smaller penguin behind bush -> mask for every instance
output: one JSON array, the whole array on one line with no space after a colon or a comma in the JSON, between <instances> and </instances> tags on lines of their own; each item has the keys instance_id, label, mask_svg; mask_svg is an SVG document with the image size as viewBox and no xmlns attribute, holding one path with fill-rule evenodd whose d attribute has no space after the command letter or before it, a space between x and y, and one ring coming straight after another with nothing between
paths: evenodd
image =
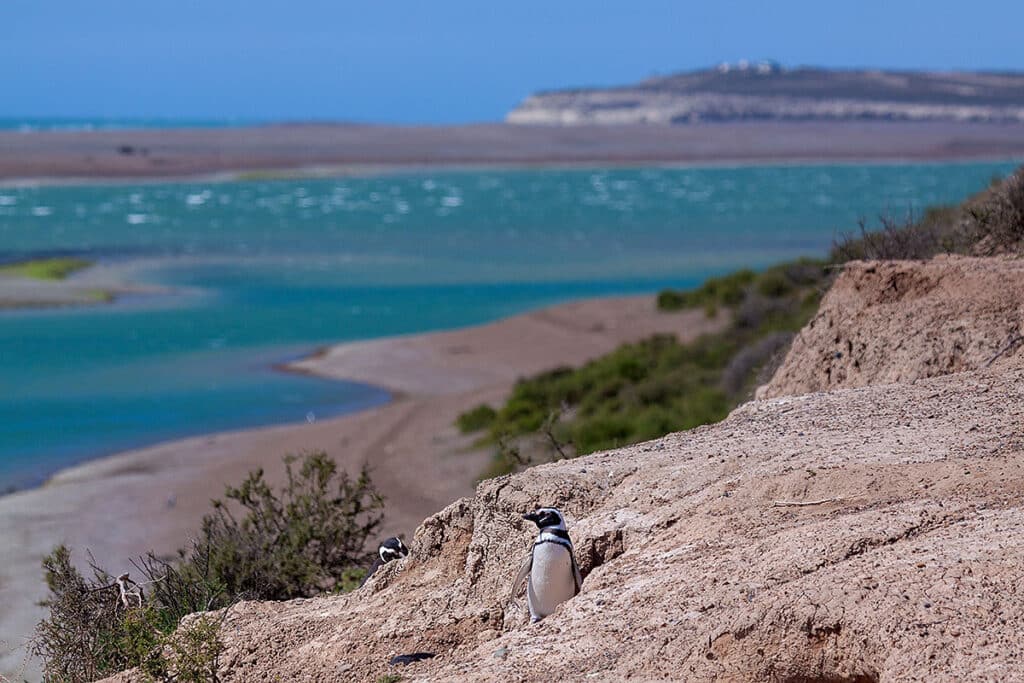
<instances>
[{"instance_id":1,"label":"smaller penguin behind bush","mask_svg":"<svg viewBox=\"0 0 1024 683\"><path fill-rule=\"evenodd\" d=\"M362 587L379 568L389 562L408 556L410 552L401 539L397 537L389 537L378 546L378 556L361 582L360 587Z\"/></svg>"},{"instance_id":2,"label":"smaller penguin behind bush","mask_svg":"<svg viewBox=\"0 0 1024 683\"><path fill-rule=\"evenodd\" d=\"M556 508L545 507L524 515L523 519L535 523L540 531L534 543L530 555L526 558L513 583L511 600L518 594L522 581L526 581L528 605L532 624L553 613L558 605L579 593L582 579L574 554L573 548L562 513Z\"/></svg>"}]
</instances>

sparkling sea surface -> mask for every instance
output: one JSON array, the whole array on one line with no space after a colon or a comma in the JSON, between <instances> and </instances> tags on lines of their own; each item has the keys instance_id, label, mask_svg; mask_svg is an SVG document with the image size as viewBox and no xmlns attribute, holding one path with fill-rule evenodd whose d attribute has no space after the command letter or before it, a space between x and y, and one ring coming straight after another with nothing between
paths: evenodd
<instances>
[{"instance_id":1,"label":"sparkling sea surface","mask_svg":"<svg viewBox=\"0 0 1024 683\"><path fill-rule=\"evenodd\" d=\"M664 286L694 286L706 277L743 267L761 267L800 255L823 256L838 234L855 231L859 217L876 222L880 213L902 216L930 205L958 202L1017 166L1009 162L931 164L870 164L546 170L424 171L356 178L13 187L0 187L0 262L51 255L80 255L122 273L130 281L166 286L171 293L131 296L108 307L0 311L0 491L38 484L59 468L94 457L171 438L249 426L314 419L378 405L389 397L376 387L281 373L273 366L326 343L465 326L576 298L657 291Z\"/></svg>"}]
</instances>

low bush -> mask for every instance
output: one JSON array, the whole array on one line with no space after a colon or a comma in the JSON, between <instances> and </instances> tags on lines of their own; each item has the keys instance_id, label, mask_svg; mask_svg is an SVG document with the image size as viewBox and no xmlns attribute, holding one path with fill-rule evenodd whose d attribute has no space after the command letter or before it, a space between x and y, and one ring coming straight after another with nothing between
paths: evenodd
<instances>
[{"instance_id":1,"label":"low bush","mask_svg":"<svg viewBox=\"0 0 1024 683\"><path fill-rule=\"evenodd\" d=\"M976 246L975 251L983 255L991 255L1005 253L1021 253L1024 249L1024 170L1020 170L1003 181L988 193L984 199L969 207L967 211L970 220L968 224L970 239Z\"/></svg>"},{"instance_id":2,"label":"low bush","mask_svg":"<svg viewBox=\"0 0 1024 683\"><path fill-rule=\"evenodd\" d=\"M657 295L656 304L658 309L664 311L676 311L687 307L687 297L681 292L677 290L667 289L662 291Z\"/></svg>"},{"instance_id":3,"label":"low bush","mask_svg":"<svg viewBox=\"0 0 1024 683\"><path fill-rule=\"evenodd\" d=\"M674 311L686 308L704 308L711 316L720 307L734 307L742 301L749 286L757 277L753 271L744 269L724 276L708 278L700 287L689 291L664 290L657 296L657 308L664 311Z\"/></svg>"},{"instance_id":4,"label":"low bush","mask_svg":"<svg viewBox=\"0 0 1024 683\"><path fill-rule=\"evenodd\" d=\"M756 371L775 359L788 348L794 336L794 332L788 331L779 331L770 333L756 341L744 347L731 357L728 363L721 373L720 386L727 395L739 395L753 388L751 382L755 383L758 375Z\"/></svg>"},{"instance_id":5,"label":"low bush","mask_svg":"<svg viewBox=\"0 0 1024 683\"><path fill-rule=\"evenodd\" d=\"M776 299L787 295L793 291L795 284L787 277L786 273L778 270L774 270L763 273L757 280L757 289L760 294L768 298Z\"/></svg>"},{"instance_id":6,"label":"low bush","mask_svg":"<svg viewBox=\"0 0 1024 683\"><path fill-rule=\"evenodd\" d=\"M240 486L227 488L225 496L245 513L239 520L229 503L218 500L213 502L214 512L203 518L201 539L209 548L210 571L223 585L226 593L256 599L280 600L311 596L334 589L348 578L349 570L365 561L364 545L383 521L383 498L373 486L366 465L354 481L321 451L304 456L297 472L293 467L297 457L285 456L286 482L278 494L265 482L262 469L251 473Z\"/></svg>"},{"instance_id":7,"label":"low bush","mask_svg":"<svg viewBox=\"0 0 1024 683\"><path fill-rule=\"evenodd\" d=\"M124 584L136 592L123 593L119 583L128 577L116 579L91 562L92 578L87 578L73 565L68 547L61 545L43 560L44 574L50 596L41 604L49 609L49 616L38 624L31 646L32 652L44 661L44 682L86 683L132 667L138 667L145 678L157 681L216 681L217 659L222 648L219 636L219 621L212 618L198 619L187 627L176 631L182 614L154 598L145 598L145 588L132 583ZM152 576L145 584L156 586L163 580L163 576Z\"/></svg>"},{"instance_id":8,"label":"low bush","mask_svg":"<svg viewBox=\"0 0 1024 683\"><path fill-rule=\"evenodd\" d=\"M285 456L285 484L276 492L266 483L262 469L251 473L238 487L227 487L224 500L213 501L214 511L204 517L200 537L172 562L151 553L132 562L142 581L135 585L126 573L117 578L91 561L92 577L87 579L72 563L70 551L62 545L44 559L43 569L50 596L43 603L50 615L38 624L31 648L43 660L45 681L87 682L136 666L142 676L159 681L216 681L216 660L220 650L217 618L197 616L181 622L186 615L220 609L239 599L282 600L356 588L369 560L364 545L382 522L383 499L374 487L365 466L353 480L322 452L312 452L301 457Z\"/></svg>"},{"instance_id":9,"label":"low bush","mask_svg":"<svg viewBox=\"0 0 1024 683\"><path fill-rule=\"evenodd\" d=\"M828 277L824 262L804 259L773 267L759 273L747 270L708 280L702 287L688 292L664 291L658 296L661 310L696 307L732 309L732 319L726 330L682 344L672 335L659 335L635 344L627 344L578 368L559 368L518 382L505 404L487 418L487 439L495 445L494 461L485 475L492 476L542 461L622 446L720 420L753 390L760 368L774 360L791 336L813 315ZM459 418L459 424L479 421L473 410Z\"/></svg>"},{"instance_id":10,"label":"low bush","mask_svg":"<svg viewBox=\"0 0 1024 683\"><path fill-rule=\"evenodd\" d=\"M864 219L859 222L859 233L855 235L844 235L834 244L830 257L831 261L838 264L853 260L916 260L929 258L939 253L960 251L963 247L962 240L955 227L955 217L945 212L935 212L917 220L912 213L901 219L885 216L879 216L880 228L870 228Z\"/></svg>"},{"instance_id":11,"label":"low bush","mask_svg":"<svg viewBox=\"0 0 1024 683\"><path fill-rule=\"evenodd\" d=\"M457 419L457 425L460 431L464 434L473 433L488 428L493 422L497 414L494 408L486 404L480 404L474 408L460 415Z\"/></svg>"},{"instance_id":12,"label":"low bush","mask_svg":"<svg viewBox=\"0 0 1024 683\"><path fill-rule=\"evenodd\" d=\"M945 206L929 208L919 218L910 213L903 219L886 216L879 217L879 226L873 229L861 220L858 234L842 236L833 246L830 256L831 263L840 264L852 260L876 259L885 260L921 260L945 253L988 255L1024 252L1024 168L1002 180L994 180L989 188L956 207Z\"/></svg>"}]
</instances>

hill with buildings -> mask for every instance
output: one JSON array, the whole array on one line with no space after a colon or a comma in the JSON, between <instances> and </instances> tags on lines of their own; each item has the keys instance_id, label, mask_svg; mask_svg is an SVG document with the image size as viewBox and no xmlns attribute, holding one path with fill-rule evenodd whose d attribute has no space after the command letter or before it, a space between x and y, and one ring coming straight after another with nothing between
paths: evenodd
<instances>
[{"instance_id":1,"label":"hill with buildings","mask_svg":"<svg viewBox=\"0 0 1024 683\"><path fill-rule=\"evenodd\" d=\"M786 68L773 62L741 62L734 64L724 63L714 68L656 77L623 87L567 89L533 94L507 115L507 122L515 124L682 124L703 121L787 120L850 120L1024 122L1024 74L988 72L931 72L872 70L835 70L811 67Z\"/></svg>"}]
</instances>

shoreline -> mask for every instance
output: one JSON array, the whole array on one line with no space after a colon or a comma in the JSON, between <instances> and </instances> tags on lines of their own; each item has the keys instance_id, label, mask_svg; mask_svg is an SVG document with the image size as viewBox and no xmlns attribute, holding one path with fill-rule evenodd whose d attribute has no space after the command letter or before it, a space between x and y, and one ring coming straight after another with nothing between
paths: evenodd
<instances>
[{"instance_id":1,"label":"shoreline","mask_svg":"<svg viewBox=\"0 0 1024 683\"><path fill-rule=\"evenodd\" d=\"M19 646L43 613L35 603L45 595L38 561L58 543L67 542L79 563L89 548L99 564L118 572L130 558L150 550L166 555L187 543L213 498L222 496L225 483L236 483L250 470L263 466L272 485L281 483L283 454L323 449L350 472L370 462L375 483L388 501L382 535L403 534L408 538L422 519L474 490L477 478L490 460L490 450L471 448L475 437L459 434L453 423L458 414L483 402L499 404L518 378L566 364L578 365L628 342L666 331L687 340L721 327L723 319L707 319L702 311L667 314L656 311L653 295L591 299L557 305L474 327L334 345L287 365L289 371L369 383L393 393L391 401L379 407L327 419L200 435L99 458L58 471L44 486L0 496L0 544L9 549L0 572L0 673L16 672L24 653Z\"/></svg>"},{"instance_id":2,"label":"shoreline","mask_svg":"<svg viewBox=\"0 0 1024 683\"><path fill-rule=\"evenodd\" d=\"M664 165L798 163L819 162L872 162L975 161L1024 158L1024 124L984 123L842 121L705 123L682 126L518 126L498 123L457 126L397 126L310 124L223 128L188 128L18 132L0 131L0 183L10 186L58 183L242 180L248 175L316 177L398 172L428 168L460 169Z\"/></svg>"},{"instance_id":3,"label":"shoreline","mask_svg":"<svg viewBox=\"0 0 1024 683\"><path fill-rule=\"evenodd\" d=\"M543 170L548 171L572 171L616 169L729 169L771 167L876 165L880 166L981 164L988 163L1023 163L1024 154L1022 150L1015 154L986 154L978 156L959 155L919 157L891 156L847 156L832 158L817 156L780 158L744 157L687 161L583 161L450 163L416 164L313 166L300 166L285 168L271 168L237 169L192 175L144 176L51 176L0 178L0 189L20 189L24 188L182 184L208 184L313 180L378 177L426 172L457 173Z\"/></svg>"}]
</instances>

